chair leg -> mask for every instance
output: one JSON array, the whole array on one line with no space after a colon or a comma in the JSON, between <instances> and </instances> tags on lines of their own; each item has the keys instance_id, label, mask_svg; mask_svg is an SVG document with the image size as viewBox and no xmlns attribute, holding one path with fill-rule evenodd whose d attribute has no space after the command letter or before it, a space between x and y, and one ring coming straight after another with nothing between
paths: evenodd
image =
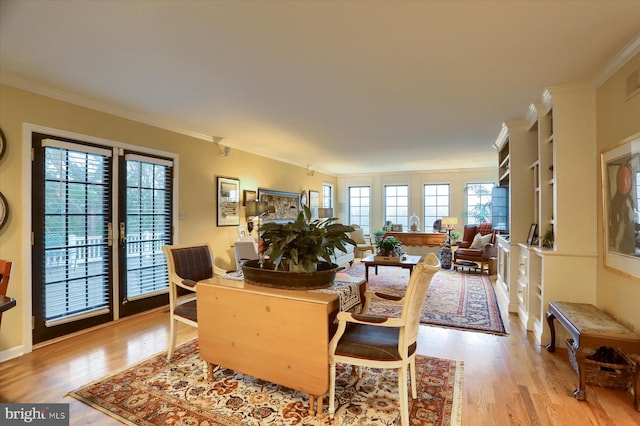
<instances>
[{"instance_id":1,"label":"chair leg","mask_svg":"<svg viewBox=\"0 0 640 426\"><path fill-rule=\"evenodd\" d=\"M336 367L335 362L330 364L330 373L329 371L330 377L329 398L329 402L328 415L329 419L333 419L335 410L335 396L336 374Z\"/></svg>"},{"instance_id":2,"label":"chair leg","mask_svg":"<svg viewBox=\"0 0 640 426\"><path fill-rule=\"evenodd\" d=\"M409 365L410 375L411 386L412 398L415 399L417 398L417 390L416 377L416 373L415 356L411 357Z\"/></svg>"},{"instance_id":3,"label":"chair leg","mask_svg":"<svg viewBox=\"0 0 640 426\"><path fill-rule=\"evenodd\" d=\"M399 398L400 404L401 426L409 426L408 401L407 366L406 364L399 368Z\"/></svg>"},{"instance_id":4,"label":"chair leg","mask_svg":"<svg viewBox=\"0 0 640 426\"><path fill-rule=\"evenodd\" d=\"M167 357L167 360L170 361L173 356L173 353L175 348L177 337L177 332L176 321L172 318L171 317L170 322L169 345Z\"/></svg>"}]
</instances>

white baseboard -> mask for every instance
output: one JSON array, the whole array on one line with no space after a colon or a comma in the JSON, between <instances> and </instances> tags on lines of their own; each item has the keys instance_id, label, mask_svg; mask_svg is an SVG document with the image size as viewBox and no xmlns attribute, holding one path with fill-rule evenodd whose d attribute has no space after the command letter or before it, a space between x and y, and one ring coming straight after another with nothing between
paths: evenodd
<instances>
[{"instance_id":1,"label":"white baseboard","mask_svg":"<svg viewBox=\"0 0 640 426\"><path fill-rule=\"evenodd\" d=\"M2 362L15 358L19 357L25 354L24 346L20 345L22 346L18 346L0 352L0 362Z\"/></svg>"}]
</instances>

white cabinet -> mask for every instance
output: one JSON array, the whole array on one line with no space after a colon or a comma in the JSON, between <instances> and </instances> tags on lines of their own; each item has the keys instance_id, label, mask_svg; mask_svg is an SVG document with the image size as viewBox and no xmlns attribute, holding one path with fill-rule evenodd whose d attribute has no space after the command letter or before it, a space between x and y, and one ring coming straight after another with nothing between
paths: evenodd
<instances>
[{"instance_id":1,"label":"white cabinet","mask_svg":"<svg viewBox=\"0 0 640 426\"><path fill-rule=\"evenodd\" d=\"M496 286L496 293L500 306L507 306L509 312L517 312L518 306L517 297L516 293L511 291L510 285L511 259L511 243L508 235L498 235L496 239L497 245L497 263Z\"/></svg>"},{"instance_id":2,"label":"white cabinet","mask_svg":"<svg viewBox=\"0 0 640 426\"><path fill-rule=\"evenodd\" d=\"M508 163L508 172L501 185L508 181L510 196L510 271L519 271L505 278L504 284L516 298L510 297L511 312L515 301L522 322L540 344L547 344L550 337L545 317L549 302L556 300L587 303L595 303L595 289L597 270L597 211L593 208L597 203L597 153L595 123L595 92L591 87L573 85L549 88L543 94L541 102L531 105L523 119L506 121L496 143L501 179ZM531 224L537 224L540 237L533 245L527 245L527 237ZM550 247L543 247L543 235L552 230L554 239ZM502 151L506 146L509 156Z\"/></svg>"},{"instance_id":3,"label":"white cabinet","mask_svg":"<svg viewBox=\"0 0 640 426\"><path fill-rule=\"evenodd\" d=\"M518 307L518 314L522 323L525 328L528 328L527 324L529 317L529 263L530 253L527 247L523 246L520 251L518 265L517 291Z\"/></svg>"}]
</instances>

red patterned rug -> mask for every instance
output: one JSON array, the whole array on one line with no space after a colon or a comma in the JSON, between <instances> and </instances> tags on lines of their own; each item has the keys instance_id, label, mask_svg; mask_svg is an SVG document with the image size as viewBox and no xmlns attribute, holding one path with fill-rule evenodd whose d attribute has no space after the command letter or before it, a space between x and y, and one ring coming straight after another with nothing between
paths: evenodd
<instances>
[{"instance_id":1,"label":"red patterned rug","mask_svg":"<svg viewBox=\"0 0 640 426\"><path fill-rule=\"evenodd\" d=\"M507 335L490 277L484 274L460 272L447 270L441 270L433 277L425 305L422 312L421 323L431 325L449 327L465 330L482 332L500 335ZM399 295L403 295L409 280L409 270L397 267L379 266L378 275L374 274L374 268L370 268L368 286L369 290ZM369 310L375 314L389 316L399 316L400 309L395 305L377 301ZM364 264L360 263L342 272L351 276L365 278Z\"/></svg>"},{"instance_id":2,"label":"red patterned rug","mask_svg":"<svg viewBox=\"0 0 640 426\"><path fill-rule=\"evenodd\" d=\"M171 363L166 360L166 353L162 353L125 370L73 391L69 395L127 424L141 425L260 426L265 425L288 426L292 425L315 426L329 424L308 414L308 395L226 369L215 369L213 381L203 379L202 362L199 358L197 339L178 348ZM336 413L333 425L373 425L388 426L399 425L397 371L387 370L361 368L358 376L352 376L350 366L337 364ZM416 356L418 396L416 400L409 399L410 420L412 426L442 425L461 425L461 416L463 363L459 361ZM326 418L328 402L325 395L324 412Z\"/></svg>"}]
</instances>

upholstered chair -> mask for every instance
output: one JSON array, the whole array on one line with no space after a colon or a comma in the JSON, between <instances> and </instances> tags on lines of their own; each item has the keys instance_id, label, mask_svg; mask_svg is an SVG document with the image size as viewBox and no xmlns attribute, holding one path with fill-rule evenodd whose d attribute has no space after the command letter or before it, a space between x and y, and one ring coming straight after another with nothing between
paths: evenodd
<instances>
[{"instance_id":1,"label":"upholstered chair","mask_svg":"<svg viewBox=\"0 0 640 426\"><path fill-rule=\"evenodd\" d=\"M454 253L454 263L462 260L475 262L480 264L481 269L488 269L488 265L489 259L497 256L497 248L495 244L495 233L490 222L486 222L479 225L465 225L462 237L462 240L456 242L457 247Z\"/></svg>"},{"instance_id":2,"label":"upholstered chair","mask_svg":"<svg viewBox=\"0 0 640 426\"><path fill-rule=\"evenodd\" d=\"M205 244L198 245L166 246L162 248L166 258L169 281L170 327L169 345L167 359L171 360L175 348L177 336L177 322L181 322L197 328L196 291L196 285L198 281L213 277L215 273L222 274L226 271L216 269L214 274L214 262L209 245Z\"/></svg>"},{"instance_id":3,"label":"upholstered chair","mask_svg":"<svg viewBox=\"0 0 640 426\"><path fill-rule=\"evenodd\" d=\"M368 292L365 298L374 299L391 300L403 305L400 318L392 318L362 314L343 312L338 313L338 328L329 345L330 380L329 417L334 418L335 407L336 363L346 363L355 366L375 368L390 368L399 370L399 393L401 422L402 426L409 426L407 373L411 378L411 397L417 399L417 389L415 375L415 360L420 317L432 278L436 272L440 270L440 263L435 254L429 252L424 262L417 264L411 275L404 297L387 296Z\"/></svg>"},{"instance_id":4,"label":"upholstered chair","mask_svg":"<svg viewBox=\"0 0 640 426\"><path fill-rule=\"evenodd\" d=\"M373 255L374 251L374 246L372 242L370 237L368 238L365 237L363 228L356 224L350 225L355 229L353 232L349 233L350 237L358 244L354 248L354 254L362 258L364 254L370 251Z\"/></svg>"},{"instance_id":5,"label":"upholstered chair","mask_svg":"<svg viewBox=\"0 0 640 426\"><path fill-rule=\"evenodd\" d=\"M258 242L253 238L249 237L236 240L234 244L234 250L236 265L236 270L242 270L241 263L247 260L254 260L259 259L259 249Z\"/></svg>"}]
</instances>

